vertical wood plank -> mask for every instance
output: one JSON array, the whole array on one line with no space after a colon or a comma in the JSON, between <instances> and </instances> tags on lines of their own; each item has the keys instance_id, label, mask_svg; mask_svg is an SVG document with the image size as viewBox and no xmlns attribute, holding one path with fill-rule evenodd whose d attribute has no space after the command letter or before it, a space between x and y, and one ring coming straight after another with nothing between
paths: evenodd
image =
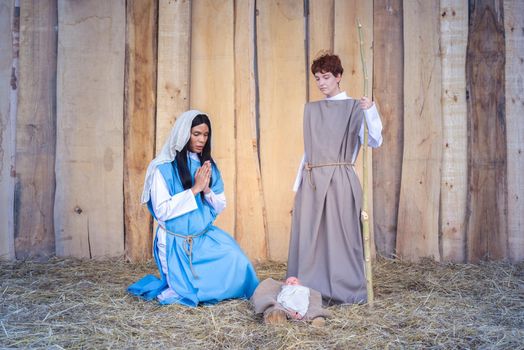
<instances>
[{"instance_id":1,"label":"vertical wood plank","mask_svg":"<svg viewBox=\"0 0 524 350\"><path fill-rule=\"evenodd\" d=\"M121 256L124 251L123 220L123 113L125 42L125 0L107 2L93 1L74 2L58 0L58 19L59 27L58 40L57 95L61 97L57 101L57 142L56 175L57 182L54 213L56 237L56 251L59 256L92 257Z\"/></svg>"},{"instance_id":2,"label":"vertical wood plank","mask_svg":"<svg viewBox=\"0 0 524 350\"><path fill-rule=\"evenodd\" d=\"M258 155L258 143L256 119L256 111L255 50L255 0L236 0L235 5L235 111L236 135L236 207L236 239L244 251L252 261L262 261L267 260L267 235L265 223L265 207Z\"/></svg>"},{"instance_id":3,"label":"vertical wood plank","mask_svg":"<svg viewBox=\"0 0 524 350\"><path fill-rule=\"evenodd\" d=\"M334 0L309 0L308 19L309 32L308 43L308 64L306 73L309 87L308 94L308 100L311 101L321 100L325 98L318 88L310 70L311 65L314 59L321 55L324 51L333 52L334 40Z\"/></svg>"},{"instance_id":4,"label":"vertical wood plank","mask_svg":"<svg viewBox=\"0 0 524 350\"><path fill-rule=\"evenodd\" d=\"M16 97L17 87L16 76L11 76L17 72L13 69L13 64L16 63L18 53L17 48L14 44L18 44L18 21L19 17L15 15L14 0L12 1L4 1L0 3L0 259L11 259L15 258L14 241L14 178L12 175L14 171L16 122L15 115L12 110L11 101L13 97ZM16 108L16 99L14 105Z\"/></svg>"},{"instance_id":5,"label":"vertical wood plank","mask_svg":"<svg viewBox=\"0 0 524 350\"><path fill-rule=\"evenodd\" d=\"M508 203L508 227L509 257L513 263L524 261L524 159L523 155L524 149L524 31L524 1L504 0L504 18L506 54L505 77L507 141Z\"/></svg>"},{"instance_id":6,"label":"vertical wood plank","mask_svg":"<svg viewBox=\"0 0 524 350\"><path fill-rule=\"evenodd\" d=\"M465 218L467 187L467 118L465 66L468 29L468 5L466 0L459 1L453 0L440 0L440 32L442 75L442 124L443 122L441 195L440 204L440 242L441 256L444 261L465 262L466 235L465 230Z\"/></svg>"},{"instance_id":7,"label":"vertical wood plank","mask_svg":"<svg viewBox=\"0 0 524 350\"><path fill-rule=\"evenodd\" d=\"M157 97L156 124L156 153L160 151L168 136L177 117L185 111L189 109L190 59L191 4L189 0L159 0L158 29Z\"/></svg>"},{"instance_id":8,"label":"vertical wood plank","mask_svg":"<svg viewBox=\"0 0 524 350\"><path fill-rule=\"evenodd\" d=\"M189 109L190 79L190 48L191 26L191 0L159 0L158 23L157 85L157 102L155 136L155 154L160 151L168 136L178 116ZM154 233L158 224L154 221Z\"/></svg>"},{"instance_id":9,"label":"vertical wood plank","mask_svg":"<svg viewBox=\"0 0 524 350\"><path fill-rule=\"evenodd\" d=\"M403 64L404 60L403 49L403 27L402 0L374 0L374 24L373 97L379 109L383 125L383 143L381 147L373 151L373 198L375 241L377 250L382 256L393 257L395 253L399 199L400 195L401 176L403 149L403 107Z\"/></svg>"},{"instance_id":10,"label":"vertical wood plank","mask_svg":"<svg viewBox=\"0 0 524 350\"><path fill-rule=\"evenodd\" d=\"M469 154L467 226L467 262L477 262L481 260L495 260L504 259L507 255L507 158L504 81L505 73L505 50L503 11L503 3L495 0L469 2L469 40L467 49L466 76L468 96L468 127L469 131L468 148Z\"/></svg>"},{"instance_id":11,"label":"vertical wood plank","mask_svg":"<svg viewBox=\"0 0 524 350\"><path fill-rule=\"evenodd\" d=\"M267 220L269 239L269 253L272 260L286 261L288 252L290 228L294 194L291 189L303 152L303 107L306 100L306 63L304 41L304 9L302 0L293 0L282 2L274 0L257 1L257 38L259 85L260 125L260 146L261 168L265 201L267 208Z\"/></svg>"},{"instance_id":12,"label":"vertical wood plank","mask_svg":"<svg viewBox=\"0 0 524 350\"><path fill-rule=\"evenodd\" d=\"M363 96L364 80L360 55L360 47L357 26L357 19L362 25L365 57L368 76L368 89L367 93L370 98L372 93L373 71L373 2L365 0L335 0L334 48L335 53L339 55L344 69L344 73L340 85L342 91L346 91L348 95L355 99L359 99ZM372 153L370 148L367 159L368 177L367 195L370 203L373 195ZM356 171L362 184L363 163L362 149L355 162L356 166ZM375 257L374 229L373 225L370 225L370 232L372 251L372 257ZM371 222L374 222L373 204L368 206L368 213Z\"/></svg>"},{"instance_id":13,"label":"vertical wood plank","mask_svg":"<svg viewBox=\"0 0 524 350\"><path fill-rule=\"evenodd\" d=\"M441 69L439 45L440 19L440 7L438 2L410 0L403 3L404 39L404 142L397 240L397 254L408 260L417 260L422 257L432 257L440 261L438 230L442 143L441 82Z\"/></svg>"},{"instance_id":14,"label":"vertical wood plank","mask_svg":"<svg viewBox=\"0 0 524 350\"><path fill-rule=\"evenodd\" d=\"M340 84L341 90L346 91L348 95L358 100L363 94L364 82L360 54L360 48L357 27L357 18L362 25L364 37L364 51L368 73L368 94L372 93L373 69L373 53L372 49L373 43L373 6L372 2L361 0L335 0L334 33L334 51L341 59L344 70L343 78Z\"/></svg>"},{"instance_id":15,"label":"vertical wood plank","mask_svg":"<svg viewBox=\"0 0 524 350\"><path fill-rule=\"evenodd\" d=\"M194 0L192 4L191 75L190 103L191 107L208 113L212 124L212 154L219 167L224 183L227 202L227 207L217 220L215 224L234 236L235 233L236 198L235 193L236 174L235 163L236 142L235 137L235 78L234 71L235 67L234 56L234 0Z\"/></svg>"},{"instance_id":16,"label":"vertical wood plank","mask_svg":"<svg viewBox=\"0 0 524 350\"><path fill-rule=\"evenodd\" d=\"M56 61L57 39L56 27L57 23L57 3L52 0L37 1L31 0L21 0L20 5L20 43L18 100L16 138L16 181L15 204L15 249L17 260L32 257L44 258L54 255L55 249L53 214L53 205L55 190L55 176L54 172L56 135Z\"/></svg>"},{"instance_id":17,"label":"vertical wood plank","mask_svg":"<svg viewBox=\"0 0 524 350\"><path fill-rule=\"evenodd\" d=\"M148 164L154 156L155 140L156 81L157 36L158 14L158 0L150 1L128 0L126 8L126 41L125 115L124 120L124 207L125 249L127 258L132 261L143 261L151 258L152 246L152 218L149 214L147 208L140 203L144 179Z\"/></svg>"}]
</instances>

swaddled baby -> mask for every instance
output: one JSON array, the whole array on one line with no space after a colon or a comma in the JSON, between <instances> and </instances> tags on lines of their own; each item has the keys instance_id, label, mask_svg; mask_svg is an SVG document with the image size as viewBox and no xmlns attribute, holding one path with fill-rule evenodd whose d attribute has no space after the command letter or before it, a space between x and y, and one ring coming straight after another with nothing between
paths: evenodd
<instances>
[{"instance_id":1,"label":"swaddled baby","mask_svg":"<svg viewBox=\"0 0 524 350\"><path fill-rule=\"evenodd\" d=\"M295 277L288 277L286 281L277 297L277 302L281 304L288 311L292 318L297 319L302 319L307 312L309 305L310 289L307 287L301 285L299 280Z\"/></svg>"},{"instance_id":2,"label":"swaddled baby","mask_svg":"<svg viewBox=\"0 0 524 350\"><path fill-rule=\"evenodd\" d=\"M321 294L317 291L301 285L297 277L289 277L284 283L270 278L263 280L258 286L250 300L254 308L256 314L263 314L265 324L277 324L285 322L288 317L296 321L306 321L318 326L325 324L325 318L330 316L329 312L322 308L322 299Z\"/></svg>"}]
</instances>

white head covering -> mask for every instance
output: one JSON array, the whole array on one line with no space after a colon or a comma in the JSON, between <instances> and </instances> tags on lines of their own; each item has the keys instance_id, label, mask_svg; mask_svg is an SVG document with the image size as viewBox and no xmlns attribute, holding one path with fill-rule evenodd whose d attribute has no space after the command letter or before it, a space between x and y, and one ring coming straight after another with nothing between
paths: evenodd
<instances>
[{"instance_id":1,"label":"white head covering","mask_svg":"<svg viewBox=\"0 0 524 350\"><path fill-rule=\"evenodd\" d=\"M307 312L309 305L309 300L310 292L309 288L304 286L298 285L283 285L281 291L277 296L277 300L281 305L287 309L298 312L300 315L300 317L304 317Z\"/></svg>"},{"instance_id":2,"label":"white head covering","mask_svg":"<svg viewBox=\"0 0 524 350\"><path fill-rule=\"evenodd\" d=\"M144 187L141 199L141 203L147 203L150 198L150 191L155 170L160 164L172 162L175 158L177 151L181 151L190 139L190 133L193 120L197 115L202 114L207 116L207 114L197 110L189 110L180 115L176 120L170 135L162 148L161 152L152 160L148 166L144 183Z\"/></svg>"}]
</instances>

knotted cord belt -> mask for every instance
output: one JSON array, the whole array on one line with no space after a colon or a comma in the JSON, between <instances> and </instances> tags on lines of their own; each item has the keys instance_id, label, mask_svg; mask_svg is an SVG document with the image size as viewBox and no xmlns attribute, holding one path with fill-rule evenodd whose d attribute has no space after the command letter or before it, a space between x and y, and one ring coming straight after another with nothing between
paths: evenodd
<instances>
[{"instance_id":1,"label":"knotted cord belt","mask_svg":"<svg viewBox=\"0 0 524 350\"><path fill-rule=\"evenodd\" d=\"M195 279L199 278L196 274L193 268L192 261L192 259L193 239L203 235L204 234L209 230L209 226L208 226L203 230L196 234L192 235L184 235L180 234L167 230L164 226L160 225L159 225L165 232L174 236L185 239L184 240L183 245L184 252L188 255L189 259L190 269L192 274ZM186 245L189 245L189 249L186 248Z\"/></svg>"},{"instance_id":2,"label":"knotted cord belt","mask_svg":"<svg viewBox=\"0 0 524 350\"><path fill-rule=\"evenodd\" d=\"M309 163L306 163L304 167L308 172L308 177L310 185L312 186L315 191L317 187L313 184L312 177L312 169L315 168L324 167L337 166L341 166L348 165L354 167L354 163L346 162L336 162L330 163L316 164L312 164L308 162Z\"/></svg>"}]
</instances>

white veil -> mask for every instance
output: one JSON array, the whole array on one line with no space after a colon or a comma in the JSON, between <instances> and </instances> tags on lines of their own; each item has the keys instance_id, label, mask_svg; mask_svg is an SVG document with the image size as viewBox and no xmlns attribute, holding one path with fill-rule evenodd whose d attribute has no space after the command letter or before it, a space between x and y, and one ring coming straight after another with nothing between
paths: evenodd
<instances>
[{"instance_id":1,"label":"white veil","mask_svg":"<svg viewBox=\"0 0 524 350\"><path fill-rule=\"evenodd\" d=\"M162 148L161 152L152 160L148 166L144 184L143 192L141 198L141 203L147 203L150 198L150 191L155 170L160 164L172 162L175 158L177 151L181 151L185 145L186 145L190 138L191 125L193 120L197 115L202 114L207 115L207 114L197 110L189 110L180 115L177 119L171 131L170 135Z\"/></svg>"}]
</instances>

